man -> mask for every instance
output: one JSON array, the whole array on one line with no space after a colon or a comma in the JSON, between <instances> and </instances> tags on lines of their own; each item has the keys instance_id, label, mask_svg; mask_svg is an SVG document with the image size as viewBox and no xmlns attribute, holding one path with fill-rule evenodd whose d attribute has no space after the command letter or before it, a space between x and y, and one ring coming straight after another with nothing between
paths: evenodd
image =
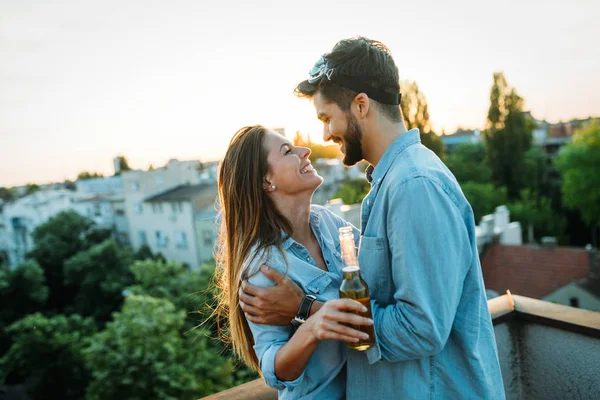
<instances>
[{"instance_id":1,"label":"man","mask_svg":"<svg viewBox=\"0 0 600 400\"><path fill-rule=\"evenodd\" d=\"M362 203L359 255L362 276L370 287L377 345L365 352L349 351L347 366L347 399L460 399L501 399L505 397L492 323L488 308L475 239L475 227L473 213L455 178L436 155L421 144L418 129L406 131L399 108L400 100L398 70L388 49L379 42L359 37L341 41L315 64L308 79L295 88L296 95L312 99L319 119L324 123L324 140L339 143L344 154L344 164L350 166L363 159L370 163L366 174L372 188ZM256 323L286 324L295 316L304 296L289 279L265 267L264 272L280 284L270 289L244 285L240 297L247 318ZM311 314L321 305L316 301L312 306Z\"/></svg>"}]
</instances>

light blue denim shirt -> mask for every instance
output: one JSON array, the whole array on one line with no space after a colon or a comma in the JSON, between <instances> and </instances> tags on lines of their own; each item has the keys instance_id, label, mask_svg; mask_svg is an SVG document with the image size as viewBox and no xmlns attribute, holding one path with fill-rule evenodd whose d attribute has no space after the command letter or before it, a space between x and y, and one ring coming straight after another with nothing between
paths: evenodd
<instances>
[{"instance_id":1,"label":"light blue denim shirt","mask_svg":"<svg viewBox=\"0 0 600 400\"><path fill-rule=\"evenodd\" d=\"M342 263L340 255L338 228L349 224L322 206L311 206L310 225L319 243L328 271L318 268L306 248L289 237L283 244L284 256L274 247L247 263L244 276L250 276L249 282L258 286L271 286L275 284L258 269L262 263L285 273L301 287L305 293L314 295L322 302L339 297L338 290L342 281L341 274ZM294 381L280 381L275 375L274 367L276 351L287 342L291 331L291 326L274 326L249 323L255 342L254 347L264 379L268 385L279 390L279 399L343 399L346 391L346 376L345 367L347 351L345 343L331 340L321 342L310 359L304 372ZM358 240L358 231L354 237Z\"/></svg>"},{"instance_id":2,"label":"light blue denim shirt","mask_svg":"<svg viewBox=\"0 0 600 400\"><path fill-rule=\"evenodd\" d=\"M435 154L420 143L419 131L415 129L407 132L392 143L371 173L371 189L362 204L359 255L362 276L370 287L377 345L366 352L348 351L347 399L505 399L493 327L487 304L476 242L474 218L472 210L455 178Z\"/></svg>"}]
</instances>

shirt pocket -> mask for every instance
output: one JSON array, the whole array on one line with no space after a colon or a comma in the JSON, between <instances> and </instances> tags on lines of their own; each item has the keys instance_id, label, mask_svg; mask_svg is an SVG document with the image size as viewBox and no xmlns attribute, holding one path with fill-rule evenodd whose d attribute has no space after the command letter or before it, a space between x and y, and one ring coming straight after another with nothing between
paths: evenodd
<instances>
[{"instance_id":1,"label":"shirt pocket","mask_svg":"<svg viewBox=\"0 0 600 400\"><path fill-rule=\"evenodd\" d=\"M318 295L323 294L329 285L332 281L332 279L325 271L316 277L311 280L305 285L305 289L309 292L314 295Z\"/></svg>"},{"instance_id":2,"label":"shirt pocket","mask_svg":"<svg viewBox=\"0 0 600 400\"><path fill-rule=\"evenodd\" d=\"M390 272L390 263L387 250L383 239L378 237L371 237L362 235L360 239L359 252L358 257L362 276L369 286L372 298L381 297L376 295L380 295L387 292L386 290L390 283L392 278Z\"/></svg>"}]
</instances>

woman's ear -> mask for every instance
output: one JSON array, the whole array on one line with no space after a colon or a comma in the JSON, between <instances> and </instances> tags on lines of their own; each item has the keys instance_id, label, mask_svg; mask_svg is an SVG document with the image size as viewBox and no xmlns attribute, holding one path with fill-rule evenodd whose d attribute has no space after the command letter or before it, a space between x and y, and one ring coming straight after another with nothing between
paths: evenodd
<instances>
[{"instance_id":1,"label":"woman's ear","mask_svg":"<svg viewBox=\"0 0 600 400\"><path fill-rule=\"evenodd\" d=\"M263 190L270 192L274 191L276 188L276 187L269 179L267 176L263 178Z\"/></svg>"}]
</instances>

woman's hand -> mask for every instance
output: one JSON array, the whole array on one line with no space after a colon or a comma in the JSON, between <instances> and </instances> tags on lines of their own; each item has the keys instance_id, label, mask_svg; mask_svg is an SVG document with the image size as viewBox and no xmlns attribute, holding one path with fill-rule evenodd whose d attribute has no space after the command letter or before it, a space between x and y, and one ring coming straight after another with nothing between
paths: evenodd
<instances>
[{"instance_id":1,"label":"woman's hand","mask_svg":"<svg viewBox=\"0 0 600 400\"><path fill-rule=\"evenodd\" d=\"M308 318L301 328L309 330L317 341L333 339L348 342L357 342L361 339L367 339L369 335L346 325L362 325L366 326L374 324L371 319L355 314L355 312L365 312L366 308L358 302L350 299L336 299L325 302L318 312Z\"/></svg>"}]
</instances>

